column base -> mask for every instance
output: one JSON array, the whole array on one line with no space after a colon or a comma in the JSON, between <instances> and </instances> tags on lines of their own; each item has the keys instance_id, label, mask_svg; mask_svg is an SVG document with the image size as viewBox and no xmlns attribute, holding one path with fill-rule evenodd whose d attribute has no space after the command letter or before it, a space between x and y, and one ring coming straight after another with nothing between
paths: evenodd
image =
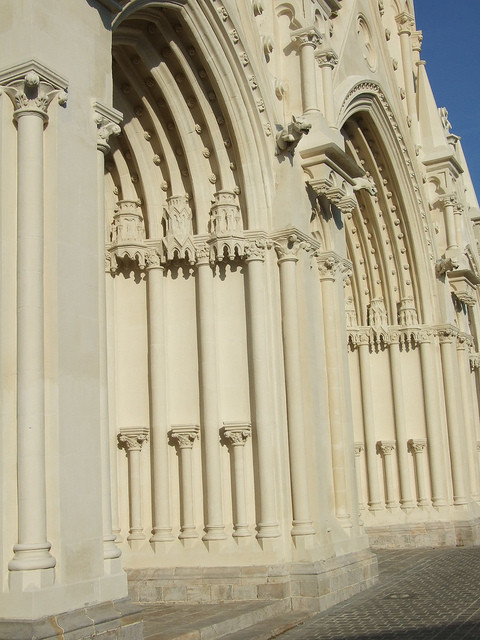
<instances>
[{"instance_id":1,"label":"column base","mask_svg":"<svg viewBox=\"0 0 480 640\"><path fill-rule=\"evenodd\" d=\"M41 543L19 544L13 546L14 556L8 564L9 571L24 571L46 569L50 569L56 566L56 559L49 553L51 546L50 542L46 541Z\"/></svg>"},{"instance_id":2,"label":"column base","mask_svg":"<svg viewBox=\"0 0 480 640\"><path fill-rule=\"evenodd\" d=\"M194 539L198 538L198 535L194 526L190 526L186 526L182 527L181 531L178 537L181 540Z\"/></svg>"},{"instance_id":3,"label":"column base","mask_svg":"<svg viewBox=\"0 0 480 640\"><path fill-rule=\"evenodd\" d=\"M299 536L306 536L315 535L316 532L313 526L312 521L299 521L293 520L292 525L291 535L294 537Z\"/></svg>"},{"instance_id":4,"label":"column base","mask_svg":"<svg viewBox=\"0 0 480 640\"><path fill-rule=\"evenodd\" d=\"M149 538L151 543L164 542L169 542L174 541L174 537L172 533L172 529L169 527L165 527L163 528L154 528L152 532L153 535Z\"/></svg>"},{"instance_id":5,"label":"column base","mask_svg":"<svg viewBox=\"0 0 480 640\"><path fill-rule=\"evenodd\" d=\"M211 541L226 540L227 536L224 531L224 525L207 525L205 534L202 538L203 541Z\"/></svg>"},{"instance_id":6,"label":"column base","mask_svg":"<svg viewBox=\"0 0 480 640\"><path fill-rule=\"evenodd\" d=\"M121 551L119 547L115 543L115 537L116 536L113 535L104 537L103 547L104 551L104 560L107 560L119 558L121 555Z\"/></svg>"},{"instance_id":7,"label":"column base","mask_svg":"<svg viewBox=\"0 0 480 640\"><path fill-rule=\"evenodd\" d=\"M55 582L55 568L50 568L48 569L18 570L10 571L8 576L9 590L12 592L18 592L33 591L47 588L53 586Z\"/></svg>"},{"instance_id":8,"label":"column base","mask_svg":"<svg viewBox=\"0 0 480 640\"><path fill-rule=\"evenodd\" d=\"M257 539L271 538L275 538L280 537L279 527L278 523L274 522L275 523L258 523L257 528L257 533L256 535Z\"/></svg>"},{"instance_id":9,"label":"column base","mask_svg":"<svg viewBox=\"0 0 480 640\"><path fill-rule=\"evenodd\" d=\"M232 535L235 538L246 537L250 537L251 533L246 524L240 524L234 526L234 531Z\"/></svg>"}]
</instances>

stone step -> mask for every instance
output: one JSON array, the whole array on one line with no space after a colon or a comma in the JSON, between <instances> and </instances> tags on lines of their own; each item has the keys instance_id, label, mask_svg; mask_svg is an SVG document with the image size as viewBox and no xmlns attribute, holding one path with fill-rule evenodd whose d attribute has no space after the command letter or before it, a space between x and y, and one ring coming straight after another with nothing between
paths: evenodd
<instances>
[{"instance_id":1,"label":"stone step","mask_svg":"<svg viewBox=\"0 0 480 640\"><path fill-rule=\"evenodd\" d=\"M292 615L290 599L271 601L253 601L213 604L149 604L143 605L144 615L144 640L214 640L231 636L249 629L254 628L263 623L270 629L277 628L279 619ZM297 622L301 618L299 613L295 614ZM247 634L244 638L251 638L255 637ZM295 625L292 623L288 628Z\"/></svg>"},{"instance_id":2,"label":"stone step","mask_svg":"<svg viewBox=\"0 0 480 640\"><path fill-rule=\"evenodd\" d=\"M270 640L279 636L287 631L303 624L313 613L302 611L296 611L283 614L262 621L244 629L222 637L222 640Z\"/></svg>"}]
</instances>

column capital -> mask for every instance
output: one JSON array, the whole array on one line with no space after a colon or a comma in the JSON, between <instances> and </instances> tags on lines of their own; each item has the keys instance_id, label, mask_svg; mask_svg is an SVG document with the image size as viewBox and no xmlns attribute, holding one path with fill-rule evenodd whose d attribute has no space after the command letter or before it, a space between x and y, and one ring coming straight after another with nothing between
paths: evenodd
<instances>
[{"instance_id":1,"label":"column capital","mask_svg":"<svg viewBox=\"0 0 480 640\"><path fill-rule=\"evenodd\" d=\"M148 427L130 427L128 428L122 428L118 434L117 437L120 447L124 448L128 454L133 451L140 451L144 442L148 439L149 431Z\"/></svg>"},{"instance_id":2,"label":"column capital","mask_svg":"<svg viewBox=\"0 0 480 640\"><path fill-rule=\"evenodd\" d=\"M319 274L321 280L332 280L336 279L337 275L344 272L345 268L343 259L334 252L323 252L319 253L317 252L315 256Z\"/></svg>"},{"instance_id":3,"label":"column capital","mask_svg":"<svg viewBox=\"0 0 480 640\"><path fill-rule=\"evenodd\" d=\"M120 124L123 119L123 114L115 109L108 108L97 102L93 102L94 118L97 128L97 149L105 155L109 153L110 149L108 142L111 135L118 136L121 132Z\"/></svg>"},{"instance_id":4,"label":"column capital","mask_svg":"<svg viewBox=\"0 0 480 640\"><path fill-rule=\"evenodd\" d=\"M196 264L199 265L210 264L210 249L209 245L205 242L200 242L195 244L195 254Z\"/></svg>"},{"instance_id":5,"label":"column capital","mask_svg":"<svg viewBox=\"0 0 480 640\"><path fill-rule=\"evenodd\" d=\"M427 444L427 440L425 439L409 439L407 443L410 452L414 454L419 454L423 452L426 448Z\"/></svg>"},{"instance_id":6,"label":"column capital","mask_svg":"<svg viewBox=\"0 0 480 640\"><path fill-rule=\"evenodd\" d=\"M394 441L379 441L376 443L376 447L377 453L378 453L384 456L387 456L392 454L392 453L396 448L396 442Z\"/></svg>"},{"instance_id":7,"label":"column capital","mask_svg":"<svg viewBox=\"0 0 480 640\"><path fill-rule=\"evenodd\" d=\"M444 206L451 206L456 207L458 203L458 199L456 194L454 193L447 193L449 194L444 194L439 197L439 202Z\"/></svg>"},{"instance_id":8,"label":"column capital","mask_svg":"<svg viewBox=\"0 0 480 640\"><path fill-rule=\"evenodd\" d=\"M273 245L277 254L279 264L288 261L297 262L298 260L297 254L301 249L310 250L312 245L308 241L295 231L296 232L289 231L284 234L275 236L273 240Z\"/></svg>"},{"instance_id":9,"label":"column capital","mask_svg":"<svg viewBox=\"0 0 480 640\"><path fill-rule=\"evenodd\" d=\"M316 51L315 56L316 60L319 67L328 67L332 69L337 65L338 61L338 56L334 50L330 48L323 48Z\"/></svg>"},{"instance_id":10,"label":"column capital","mask_svg":"<svg viewBox=\"0 0 480 640\"><path fill-rule=\"evenodd\" d=\"M245 258L246 262L257 261L264 261L266 256L266 251L273 246L271 241L265 238L259 237L250 240L246 242L245 247Z\"/></svg>"},{"instance_id":11,"label":"column capital","mask_svg":"<svg viewBox=\"0 0 480 640\"><path fill-rule=\"evenodd\" d=\"M169 436L172 443L180 449L192 449L195 440L199 439L200 427L197 425L174 425L169 432Z\"/></svg>"},{"instance_id":12,"label":"column capital","mask_svg":"<svg viewBox=\"0 0 480 640\"><path fill-rule=\"evenodd\" d=\"M439 340L440 344L448 343L449 344L453 344L456 339L458 335L458 331L455 327L447 326L437 328L437 333Z\"/></svg>"},{"instance_id":13,"label":"column capital","mask_svg":"<svg viewBox=\"0 0 480 640\"><path fill-rule=\"evenodd\" d=\"M48 119L48 107L55 98L61 106L65 106L67 99L67 81L34 59L0 71L0 91L8 95L14 105L14 119L16 120L24 114L34 114L41 117L46 123Z\"/></svg>"},{"instance_id":14,"label":"column capital","mask_svg":"<svg viewBox=\"0 0 480 640\"><path fill-rule=\"evenodd\" d=\"M313 47L315 49L320 45L323 40L323 36L315 26L311 26L309 27L304 27L293 32L291 36L291 41L300 48L307 46Z\"/></svg>"},{"instance_id":15,"label":"column capital","mask_svg":"<svg viewBox=\"0 0 480 640\"><path fill-rule=\"evenodd\" d=\"M149 248L145 253L145 263L147 271L154 269L159 269L163 270L164 268L161 262L161 255L159 250L155 248Z\"/></svg>"},{"instance_id":16,"label":"column capital","mask_svg":"<svg viewBox=\"0 0 480 640\"><path fill-rule=\"evenodd\" d=\"M395 18L397 25L399 34L407 33L409 36L412 32L412 28L414 27L414 19L412 15L407 12L403 12L398 14Z\"/></svg>"},{"instance_id":17,"label":"column capital","mask_svg":"<svg viewBox=\"0 0 480 640\"><path fill-rule=\"evenodd\" d=\"M232 423L224 422L224 425L221 430L223 438L233 446L244 446L248 438L251 437L251 425L248 423Z\"/></svg>"},{"instance_id":18,"label":"column capital","mask_svg":"<svg viewBox=\"0 0 480 640\"><path fill-rule=\"evenodd\" d=\"M419 344L428 343L432 343L433 341L434 334L433 329L429 328L423 328L418 331L418 333L417 340Z\"/></svg>"},{"instance_id":19,"label":"column capital","mask_svg":"<svg viewBox=\"0 0 480 640\"><path fill-rule=\"evenodd\" d=\"M361 454L361 452L365 450L365 446L363 442L354 442L354 451L355 457L359 457Z\"/></svg>"}]
</instances>

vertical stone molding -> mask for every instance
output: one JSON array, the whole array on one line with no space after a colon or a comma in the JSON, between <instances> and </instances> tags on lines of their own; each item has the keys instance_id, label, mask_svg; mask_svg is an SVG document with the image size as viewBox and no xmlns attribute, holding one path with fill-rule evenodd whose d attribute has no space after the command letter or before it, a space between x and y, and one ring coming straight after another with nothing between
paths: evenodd
<instances>
[{"instance_id":1,"label":"vertical stone molding","mask_svg":"<svg viewBox=\"0 0 480 640\"><path fill-rule=\"evenodd\" d=\"M209 248L206 244L197 247L196 255L197 259L196 266L198 342L199 347L200 407L202 437L205 459L206 516L205 533L202 540L209 541L221 540L226 538L223 521L220 459L219 428L218 382L217 377L217 350L215 324L215 310L213 284L213 275L209 259Z\"/></svg>"},{"instance_id":2,"label":"vertical stone molding","mask_svg":"<svg viewBox=\"0 0 480 640\"><path fill-rule=\"evenodd\" d=\"M192 462L192 450L194 442L199 438L200 428L196 425L178 425L172 427L169 433L170 438L178 449L180 466L180 475L181 483L180 487L181 499L181 523L179 539L188 539L197 538L196 527L194 523L193 475Z\"/></svg>"},{"instance_id":3,"label":"vertical stone molding","mask_svg":"<svg viewBox=\"0 0 480 640\"><path fill-rule=\"evenodd\" d=\"M292 42L297 46L299 50L301 74L301 85L303 112L318 111L315 65L315 51L321 42L323 37L317 29L318 28L312 26L294 31L291 37Z\"/></svg>"},{"instance_id":4,"label":"vertical stone molding","mask_svg":"<svg viewBox=\"0 0 480 640\"><path fill-rule=\"evenodd\" d=\"M377 465L375 429L373 407L373 400L369 358L370 352L370 335L368 331L360 332L357 338L360 370L361 392L365 445L368 489L368 503L370 511L382 510L383 506L380 496Z\"/></svg>"},{"instance_id":5,"label":"vertical stone molding","mask_svg":"<svg viewBox=\"0 0 480 640\"><path fill-rule=\"evenodd\" d=\"M392 454L396 447L396 441L377 441L377 452L382 456L383 460L385 479L385 489L386 487L385 503L387 508L393 508L398 507L395 492L394 472L393 463L393 458Z\"/></svg>"},{"instance_id":6,"label":"vertical stone molding","mask_svg":"<svg viewBox=\"0 0 480 640\"><path fill-rule=\"evenodd\" d=\"M468 342L465 335L463 334L457 337L456 345L459 374L459 379L461 390L465 429L466 441L466 445L463 449L468 459L470 493L477 501L480 497L480 475L475 451L476 435L476 420L478 420L478 410L475 412L474 392L472 386L470 367Z\"/></svg>"},{"instance_id":7,"label":"vertical stone molding","mask_svg":"<svg viewBox=\"0 0 480 640\"><path fill-rule=\"evenodd\" d=\"M445 484L444 480L446 471L443 462L443 449L439 427L441 423L436 375L435 358L433 339L433 330L423 329L418 332L423 390L425 416L428 441L429 464L432 492L432 503L434 507L442 507L447 504L445 496Z\"/></svg>"},{"instance_id":8,"label":"vertical stone molding","mask_svg":"<svg viewBox=\"0 0 480 640\"><path fill-rule=\"evenodd\" d=\"M414 18L406 12L396 15L396 19L400 41L401 52L407 110L409 121L412 130L413 140L417 145L419 142L419 133L416 98L413 75L413 67L412 48L410 40L411 35L414 24Z\"/></svg>"},{"instance_id":9,"label":"vertical stone molding","mask_svg":"<svg viewBox=\"0 0 480 640\"><path fill-rule=\"evenodd\" d=\"M344 342L343 338L340 334L338 319L337 289L338 285L337 279L342 270L342 262L334 253L324 253L317 256L317 264L321 287L323 316L325 336L325 350L327 377L329 389L335 389L335 393L329 393L328 398L334 491L336 517L346 526L350 526L349 499L347 488L347 460L345 448L347 419L344 392L346 374L341 356L341 352ZM341 294L343 297L343 286Z\"/></svg>"},{"instance_id":10,"label":"vertical stone molding","mask_svg":"<svg viewBox=\"0 0 480 640\"><path fill-rule=\"evenodd\" d=\"M418 506L427 506L430 504L425 477L425 458L424 454L427 444L427 439L410 439L408 442L408 447L414 458L415 473L417 482L417 502Z\"/></svg>"},{"instance_id":11,"label":"vertical stone molding","mask_svg":"<svg viewBox=\"0 0 480 640\"><path fill-rule=\"evenodd\" d=\"M446 194L441 199L444 209L444 219L447 248L446 246L446 252L455 252L458 248L455 225L454 214L455 207L457 203L457 199L455 194Z\"/></svg>"},{"instance_id":12,"label":"vertical stone molding","mask_svg":"<svg viewBox=\"0 0 480 640\"><path fill-rule=\"evenodd\" d=\"M322 48L316 52L316 61L321 70L323 90L323 97L324 115L329 125L333 125L335 120L334 92L333 87L333 72L334 68L338 62L338 56L331 48Z\"/></svg>"},{"instance_id":13,"label":"vertical stone molding","mask_svg":"<svg viewBox=\"0 0 480 640\"><path fill-rule=\"evenodd\" d=\"M355 465L356 473L357 491L359 507L360 510L364 509L363 489L362 488L363 485L362 480L361 455L365 449L364 442L354 442Z\"/></svg>"},{"instance_id":14,"label":"vertical stone molding","mask_svg":"<svg viewBox=\"0 0 480 640\"><path fill-rule=\"evenodd\" d=\"M155 248L146 252L148 331L149 384L150 398L150 438L152 481L152 499L153 519L151 543L173 541L172 529L170 517L170 488L168 454L168 433L167 396L166 389L167 385L164 313L165 306L164 293L164 268L161 263L159 253Z\"/></svg>"},{"instance_id":15,"label":"vertical stone molding","mask_svg":"<svg viewBox=\"0 0 480 640\"><path fill-rule=\"evenodd\" d=\"M234 498L234 528L233 537L246 537L251 535L248 526L246 503L245 484L245 446L247 439L251 437L251 425L246 423L225 423L221 433L230 447L233 458Z\"/></svg>"},{"instance_id":16,"label":"vertical stone molding","mask_svg":"<svg viewBox=\"0 0 480 640\"><path fill-rule=\"evenodd\" d=\"M254 440L257 446L260 505L260 516L257 525L257 539L276 538L280 536L276 512L276 503L275 496L276 490L274 456L274 435L273 430L274 420L272 404L272 392L269 382L271 378L268 365L269 361L267 344L265 283L266 279L264 262L267 244L263 238L248 242L245 249L247 270L246 283L248 335L251 348L249 350L251 375L253 379L253 402L255 421Z\"/></svg>"},{"instance_id":17,"label":"vertical stone molding","mask_svg":"<svg viewBox=\"0 0 480 640\"><path fill-rule=\"evenodd\" d=\"M397 331L389 331L389 344L388 348L389 352L390 374L391 378L396 440L399 444L397 448L397 455L399 476L400 494L400 504L402 509L408 509L416 506L413 498L409 471L407 441L407 425L404 398L404 388L401 374L400 353L399 349L400 341L400 333Z\"/></svg>"},{"instance_id":18,"label":"vertical stone molding","mask_svg":"<svg viewBox=\"0 0 480 640\"><path fill-rule=\"evenodd\" d=\"M121 131L119 124L123 117L120 112L106 107L98 103L93 103L95 122L97 126L97 189L98 233L99 319L100 383L100 421L102 468L102 511L104 560L111 560L120 557L121 551L115 544L116 537L112 530L112 497L110 459L110 439L108 393L107 344L107 320L105 258L105 186L104 182L105 162L105 157L110 152L109 139L111 135L119 135Z\"/></svg>"},{"instance_id":19,"label":"vertical stone molding","mask_svg":"<svg viewBox=\"0 0 480 640\"><path fill-rule=\"evenodd\" d=\"M287 237L279 238L275 244L280 274L280 285L282 320L282 330L285 371L288 432L293 520L291 532L292 536L313 535L315 531L310 517L306 457L306 444L302 392L302 368L300 358L300 346L297 292L296 264L298 260L297 253L306 246L294 233Z\"/></svg>"},{"instance_id":20,"label":"vertical stone molding","mask_svg":"<svg viewBox=\"0 0 480 640\"><path fill-rule=\"evenodd\" d=\"M442 364L446 411L453 490L453 497L454 505L463 505L467 503L465 476L465 464L466 458L464 450L464 442L465 438L463 412L461 410L462 402L459 402L461 391L458 385L459 372L455 345L456 341L456 331L446 328L438 331Z\"/></svg>"},{"instance_id":21,"label":"vertical stone molding","mask_svg":"<svg viewBox=\"0 0 480 640\"><path fill-rule=\"evenodd\" d=\"M148 438L149 430L145 427L133 427L121 429L118 438L119 445L125 449L128 459L129 489L130 531L127 540L132 541L145 539L145 535L142 523L141 498L141 450L144 443Z\"/></svg>"},{"instance_id":22,"label":"vertical stone molding","mask_svg":"<svg viewBox=\"0 0 480 640\"><path fill-rule=\"evenodd\" d=\"M0 72L0 91L10 98L14 107L14 120L17 126L17 485L18 507L18 540L14 547L14 555L8 566L11 572L41 570L24 579L32 584L37 576L43 586L53 583L55 559L50 553L51 546L47 539L45 461L44 294L44 128L48 120L48 109L55 97L61 106L66 103L66 81L36 61L31 61ZM9 581L11 588L23 590L26 584L20 572Z\"/></svg>"}]
</instances>

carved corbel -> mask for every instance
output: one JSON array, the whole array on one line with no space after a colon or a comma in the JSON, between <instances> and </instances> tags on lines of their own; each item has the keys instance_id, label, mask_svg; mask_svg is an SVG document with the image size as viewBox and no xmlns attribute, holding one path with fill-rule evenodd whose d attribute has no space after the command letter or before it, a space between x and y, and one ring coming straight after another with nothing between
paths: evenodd
<instances>
[{"instance_id":1,"label":"carved corbel","mask_svg":"<svg viewBox=\"0 0 480 640\"><path fill-rule=\"evenodd\" d=\"M297 118L292 115L292 121L280 131L277 134L276 140L277 146L276 155L288 153L294 154L295 149L303 136L309 133L312 125L302 116Z\"/></svg>"},{"instance_id":2,"label":"carved corbel","mask_svg":"<svg viewBox=\"0 0 480 640\"><path fill-rule=\"evenodd\" d=\"M437 260L435 266L435 270L437 277L441 277L446 273L453 270L458 269L459 265L459 260L455 257L450 257L448 258L441 258Z\"/></svg>"},{"instance_id":3,"label":"carved corbel","mask_svg":"<svg viewBox=\"0 0 480 640\"><path fill-rule=\"evenodd\" d=\"M101 151L106 155L110 150L109 141L110 135L118 136L121 132L120 124L123 118L123 114L116 110L108 108L95 101L93 104L94 114L94 118L97 128L97 149Z\"/></svg>"}]
</instances>

